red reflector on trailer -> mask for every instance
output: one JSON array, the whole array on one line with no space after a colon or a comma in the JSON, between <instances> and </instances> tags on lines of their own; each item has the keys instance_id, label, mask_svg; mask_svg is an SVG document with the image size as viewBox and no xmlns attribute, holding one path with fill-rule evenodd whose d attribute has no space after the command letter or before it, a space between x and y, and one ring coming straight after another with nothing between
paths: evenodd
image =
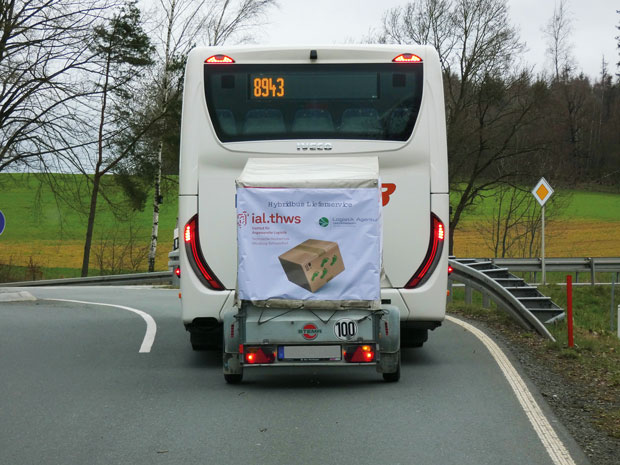
<instances>
[{"instance_id":1,"label":"red reflector on trailer","mask_svg":"<svg viewBox=\"0 0 620 465\"><path fill-rule=\"evenodd\" d=\"M396 57L392 60L393 62L402 63L415 63L422 62L422 59L418 56L414 54L406 53L405 54L401 54Z\"/></svg>"},{"instance_id":2,"label":"red reflector on trailer","mask_svg":"<svg viewBox=\"0 0 620 465\"><path fill-rule=\"evenodd\" d=\"M219 55L214 55L210 57L205 60L205 63L212 64L228 64L235 63L235 61L230 57L226 55L225 55L217 54Z\"/></svg>"},{"instance_id":3,"label":"red reflector on trailer","mask_svg":"<svg viewBox=\"0 0 620 465\"><path fill-rule=\"evenodd\" d=\"M366 363L374 361L375 357L374 347L369 345L362 346L349 346L345 352L343 352L344 358L346 362L353 363Z\"/></svg>"},{"instance_id":4,"label":"red reflector on trailer","mask_svg":"<svg viewBox=\"0 0 620 465\"><path fill-rule=\"evenodd\" d=\"M263 348L250 348L246 347L245 358L246 363L253 364L264 364L273 363L275 360L275 354L270 351L264 351Z\"/></svg>"}]
</instances>

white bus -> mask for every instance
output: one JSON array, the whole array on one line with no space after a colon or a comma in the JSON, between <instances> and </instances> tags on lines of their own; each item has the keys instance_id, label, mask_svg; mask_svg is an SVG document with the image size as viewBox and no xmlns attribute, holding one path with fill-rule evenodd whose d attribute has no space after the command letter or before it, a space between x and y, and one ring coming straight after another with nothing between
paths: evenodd
<instances>
[{"instance_id":1,"label":"white bus","mask_svg":"<svg viewBox=\"0 0 620 465\"><path fill-rule=\"evenodd\" d=\"M448 235L449 204L447 152L442 77L437 54L431 47L394 45L347 45L314 47L268 47L248 46L195 48L188 56L183 101L179 185L179 226L182 232L180 255L182 318L194 349L218 348L222 339L222 316L234 306L237 265L235 181L249 157L343 157L378 156L382 181L384 232L381 300L399 307L401 318L401 346L419 347L427 340L428 331L437 328L444 320L448 271L448 247L443 245Z\"/></svg>"}]
</instances>

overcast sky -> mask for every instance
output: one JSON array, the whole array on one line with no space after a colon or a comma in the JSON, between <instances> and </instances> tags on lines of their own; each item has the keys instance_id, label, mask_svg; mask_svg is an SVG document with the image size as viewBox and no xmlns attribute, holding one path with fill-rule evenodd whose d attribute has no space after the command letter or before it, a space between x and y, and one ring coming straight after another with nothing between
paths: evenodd
<instances>
[{"instance_id":1,"label":"overcast sky","mask_svg":"<svg viewBox=\"0 0 620 465\"><path fill-rule=\"evenodd\" d=\"M265 44L303 44L316 45L342 43L346 41L359 41L373 28L379 28L383 14L388 8L406 4L406 0L279 0L280 7L271 11L268 24L261 29L257 42ZM620 32L614 27L620 23L620 14L616 14L616 10L620 10L620 0L569 0L573 29L571 40L576 61L576 68L591 76L598 76L601 68L601 58L604 53L610 72L617 72L615 64L619 61L616 37ZM508 0L512 22L519 28L522 41L526 42L528 50L524 60L538 71L549 68L545 52L546 44L541 30L552 16L555 0Z\"/></svg>"}]
</instances>

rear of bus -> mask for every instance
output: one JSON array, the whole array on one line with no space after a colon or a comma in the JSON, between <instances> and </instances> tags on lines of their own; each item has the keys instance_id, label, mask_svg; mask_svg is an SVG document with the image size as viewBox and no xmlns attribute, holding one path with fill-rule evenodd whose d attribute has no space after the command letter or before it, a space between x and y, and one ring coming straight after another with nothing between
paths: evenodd
<instances>
[{"instance_id":1,"label":"rear of bus","mask_svg":"<svg viewBox=\"0 0 620 465\"><path fill-rule=\"evenodd\" d=\"M428 330L436 328L444 320L447 283L448 249L446 242L449 210L447 154L442 79L437 53L431 48L423 46L365 45L361 46L291 47L207 47L194 49L188 57L183 102L179 186L179 226L182 230L181 265L182 318L195 349L216 347L221 340L221 316L233 306L237 269L235 181L249 157L285 157L378 156L382 180L384 221L382 301L398 306L401 313L402 346L420 346L426 339Z\"/></svg>"}]
</instances>

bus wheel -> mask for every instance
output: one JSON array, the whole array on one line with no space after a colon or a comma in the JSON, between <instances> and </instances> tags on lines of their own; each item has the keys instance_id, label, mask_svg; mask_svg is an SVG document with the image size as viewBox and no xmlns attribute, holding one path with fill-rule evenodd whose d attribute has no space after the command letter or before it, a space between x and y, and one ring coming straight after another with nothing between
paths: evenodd
<instances>
[{"instance_id":1,"label":"bus wheel","mask_svg":"<svg viewBox=\"0 0 620 465\"><path fill-rule=\"evenodd\" d=\"M225 381L229 384L239 384L242 382L243 374L224 374Z\"/></svg>"},{"instance_id":2,"label":"bus wheel","mask_svg":"<svg viewBox=\"0 0 620 465\"><path fill-rule=\"evenodd\" d=\"M391 373L384 373L382 374L384 381L389 382L398 382L400 378L401 369L400 352L399 350L398 357L398 362L396 371Z\"/></svg>"}]
</instances>

